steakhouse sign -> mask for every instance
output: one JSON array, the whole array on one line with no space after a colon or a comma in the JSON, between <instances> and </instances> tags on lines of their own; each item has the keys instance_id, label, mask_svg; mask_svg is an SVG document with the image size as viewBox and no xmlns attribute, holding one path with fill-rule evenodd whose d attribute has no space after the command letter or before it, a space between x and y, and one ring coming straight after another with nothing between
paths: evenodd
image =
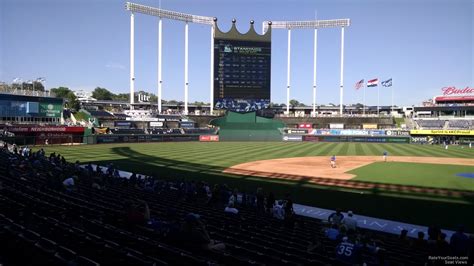
<instances>
[{"instance_id":1,"label":"steakhouse sign","mask_svg":"<svg viewBox=\"0 0 474 266\"><path fill-rule=\"evenodd\" d=\"M463 89L459 89L454 86L449 86L451 87L444 87L441 89L443 93L443 96L452 96L469 95L473 95L474 93L474 88L472 87L466 87Z\"/></svg>"}]
</instances>

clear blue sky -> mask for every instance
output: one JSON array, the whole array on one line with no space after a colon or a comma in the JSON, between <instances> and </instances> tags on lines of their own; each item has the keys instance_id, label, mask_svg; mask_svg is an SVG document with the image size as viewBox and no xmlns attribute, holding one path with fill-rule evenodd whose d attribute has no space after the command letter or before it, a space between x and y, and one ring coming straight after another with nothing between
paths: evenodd
<instances>
[{"instance_id":1,"label":"clear blue sky","mask_svg":"<svg viewBox=\"0 0 474 266\"><path fill-rule=\"evenodd\" d=\"M400 105L417 104L440 93L440 87L449 86L465 87L474 85L473 53L474 0L294 0L241 0L237 1L219 0L162 0L162 8L193 14L218 17L220 28L225 30L230 27L232 18L236 18L238 29L243 32L247 30L251 19L255 20L257 31L261 32L261 23L265 20L309 20L314 18L317 9L318 19L351 18L352 25L346 29L345 42L345 103L362 102L362 91L354 91L354 85L358 80L376 78L382 79L393 78L396 103ZM130 13L125 11L125 1L101 0L0 0L0 81L11 82L16 76L25 80L46 76L46 87L67 86L75 90L80 89L91 90L97 86L105 87L116 93L129 91L129 55ZM163 63L164 99L184 100L184 23L164 20ZM157 18L137 14L135 18L136 76L136 88L156 93L157 67ZM319 30L318 55L318 103L339 103L340 28ZM191 24L190 29L190 101L209 101L209 76L210 56L209 27ZM292 92L291 97L307 104L311 104L313 30L294 30L292 34ZM286 72L287 30L274 30L272 40L272 102L286 102ZM377 105L377 88L367 88L366 104ZM381 104L390 104L390 89L380 87ZM135 0L141 4L158 6L159 0Z\"/></svg>"}]
</instances>

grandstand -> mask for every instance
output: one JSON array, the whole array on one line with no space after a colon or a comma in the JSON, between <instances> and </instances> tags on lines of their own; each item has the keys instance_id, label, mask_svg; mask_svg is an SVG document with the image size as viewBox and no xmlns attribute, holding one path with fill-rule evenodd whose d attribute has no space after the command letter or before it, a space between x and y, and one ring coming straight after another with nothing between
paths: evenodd
<instances>
[{"instance_id":1,"label":"grandstand","mask_svg":"<svg viewBox=\"0 0 474 266\"><path fill-rule=\"evenodd\" d=\"M324 232L328 224L314 219L297 216L281 220L269 217L263 212L259 214L259 192L240 195L238 201L239 215L222 212L228 195L232 195L232 189L221 185L214 188L213 194L222 193L223 197L209 204L205 188L207 184L188 181L170 181L153 177L139 178L112 178L113 168L97 171L92 168L79 169L77 165L61 160L59 155L45 156L39 150L27 158L10 153L4 149L0 152L1 183L0 205L3 211L0 215L0 233L2 237L2 262L9 264L33 265L37 263L53 265L65 264L92 265L208 265L212 264L239 265L243 264L262 265L337 265L335 252L338 241L327 239ZM362 262L371 264L410 265L422 265L428 260L429 244L369 230L347 231L348 237L363 238L364 247L360 250ZM132 203L144 205L153 218L147 223L141 219L131 219L125 206ZM195 239L194 230L204 230L213 241L226 244L215 248L200 245ZM61 176L69 176L73 174L77 176L73 187L63 189ZM37 176L31 176L32 166L21 166L30 159L35 160ZM135 217L144 211L139 209L134 209ZM146 200L137 203L136 198ZM374 244L379 252L373 252ZM430 234L437 231L433 228Z\"/></svg>"}]
</instances>

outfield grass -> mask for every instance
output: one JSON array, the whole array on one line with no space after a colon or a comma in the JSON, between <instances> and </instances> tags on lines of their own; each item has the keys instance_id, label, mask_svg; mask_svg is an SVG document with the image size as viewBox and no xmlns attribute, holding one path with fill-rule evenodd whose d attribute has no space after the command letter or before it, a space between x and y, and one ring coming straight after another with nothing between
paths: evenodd
<instances>
[{"instance_id":1,"label":"outfield grass","mask_svg":"<svg viewBox=\"0 0 474 266\"><path fill-rule=\"evenodd\" d=\"M319 186L308 182L304 179L296 181L280 180L257 177L222 174L221 170L236 164L257 160L292 157L343 155L380 155L387 150L391 156L418 156L441 157L474 158L474 149L451 146L448 151L439 146L395 144L329 143L240 142L202 143L197 142L169 143L113 144L75 146L48 146L46 152L59 152L71 161L91 162L102 164L112 162L120 169L167 178L185 178L206 181L212 183L225 183L232 187L247 191L255 191L257 187L261 187L266 191L272 191L281 198L286 192L290 192L296 203L309 204L324 208L337 208L350 209L361 214L419 224L430 224L435 221L441 226L453 228L461 221L465 224L474 224L474 198L465 196L449 196L429 195L404 191L391 192L380 190L365 191L362 195L359 190L335 187ZM366 181L376 178L378 182L399 182L403 184L434 187L449 187L457 189L472 190L473 183L465 177L461 183L445 178L422 178L418 174L426 171L417 167L410 176L402 175L411 166L393 164L393 168L385 170L376 163L368 166L370 170L359 169L357 180ZM431 164L425 169L429 174L439 174ZM436 165L453 172L458 170ZM468 172L472 171L472 167L468 167ZM367 175L373 171L376 175Z\"/></svg>"},{"instance_id":2,"label":"outfield grass","mask_svg":"<svg viewBox=\"0 0 474 266\"><path fill-rule=\"evenodd\" d=\"M448 188L460 190L467 190L474 191L474 178L467 178L456 175L460 173L474 173L474 166L456 165L431 164L421 163L389 162L378 162L360 167L348 172L357 176L351 180L374 182L389 184L405 185L438 188Z\"/></svg>"}]
</instances>

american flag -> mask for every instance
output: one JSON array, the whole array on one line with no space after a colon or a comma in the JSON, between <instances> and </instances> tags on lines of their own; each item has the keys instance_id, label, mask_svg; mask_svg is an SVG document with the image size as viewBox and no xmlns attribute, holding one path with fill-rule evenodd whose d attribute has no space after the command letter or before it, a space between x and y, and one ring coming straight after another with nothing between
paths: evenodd
<instances>
[{"instance_id":1,"label":"american flag","mask_svg":"<svg viewBox=\"0 0 474 266\"><path fill-rule=\"evenodd\" d=\"M363 79L359 81L355 84L355 89L357 90L364 86L364 79Z\"/></svg>"}]
</instances>

